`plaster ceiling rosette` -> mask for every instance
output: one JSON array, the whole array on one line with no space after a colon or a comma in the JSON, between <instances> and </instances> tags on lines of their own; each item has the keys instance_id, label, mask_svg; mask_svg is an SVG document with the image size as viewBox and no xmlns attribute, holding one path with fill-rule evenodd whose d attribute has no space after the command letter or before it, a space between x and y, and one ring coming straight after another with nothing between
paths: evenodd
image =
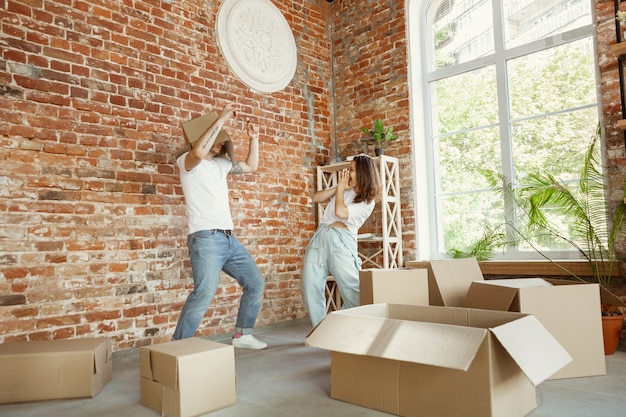
<instances>
[{"instance_id":1,"label":"plaster ceiling rosette","mask_svg":"<svg viewBox=\"0 0 626 417\"><path fill-rule=\"evenodd\" d=\"M217 17L217 33L218 43L222 53L231 69L238 78L253 90L263 93L271 93L284 89L292 79L295 73L297 62L297 51L294 37L288 23L278 8L269 0L224 0L220 7Z\"/></svg>"}]
</instances>

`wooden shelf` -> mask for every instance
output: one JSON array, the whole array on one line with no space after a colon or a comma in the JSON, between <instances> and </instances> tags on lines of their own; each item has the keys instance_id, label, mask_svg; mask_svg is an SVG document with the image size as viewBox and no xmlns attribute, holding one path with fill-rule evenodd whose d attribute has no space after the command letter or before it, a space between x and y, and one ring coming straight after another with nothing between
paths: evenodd
<instances>
[{"instance_id":1,"label":"wooden shelf","mask_svg":"<svg viewBox=\"0 0 626 417\"><path fill-rule=\"evenodd\" d=\"M620 57L622 55L626 54L626 42L621 42L613 45L611 45L611 48L614 53L617 57Z\"/></svg>"}]
</instances>

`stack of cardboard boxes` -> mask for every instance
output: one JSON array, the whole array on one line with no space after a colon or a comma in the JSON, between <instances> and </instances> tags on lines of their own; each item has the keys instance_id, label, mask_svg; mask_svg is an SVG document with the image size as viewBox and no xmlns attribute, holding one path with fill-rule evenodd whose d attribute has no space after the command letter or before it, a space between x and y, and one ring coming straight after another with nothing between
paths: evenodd
<instances>
[{"instance_id":1,"label":"stack of cardboard boxes","mask_svg":"<svg viewBox=\"0 0 626 417\"><path fill-rule=\"evenodd\" d=\"M524 416L536 407L536 385L547 379L602 375L606 373L601 326L600 297L607 300L613 297L597 285L567 281L535 279L485 281L475 258L421 263L414 269L363 270L361 274L362 296L361 307L332 313L307 336L306 345L331 350L331 396L336 399L402 416L435 417L467 416L502 417ZM406 294L418 290L422 296Z\"/></svg>"}]
</instances>

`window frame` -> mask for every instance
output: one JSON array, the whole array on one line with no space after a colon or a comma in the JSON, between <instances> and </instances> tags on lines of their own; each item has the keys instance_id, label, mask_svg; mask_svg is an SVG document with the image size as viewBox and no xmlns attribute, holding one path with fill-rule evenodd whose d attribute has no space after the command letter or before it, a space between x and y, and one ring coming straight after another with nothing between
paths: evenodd
<instances>
[{"instance_id":1,"label":"window frame","mask_svg":"<svg viewBox=\"0 0 626 417\"><path fill-rule=\"evenodd\" d=\"M513 178L511 138L510 111L508 106L507 63L510 60L587 38L591 39L594 54L596 85L599 85L599 73L595 24L591 23L556 35L505 50L503 10L503 0L491 0L493 7L494 54L440 69L434 69L434 57L431 53L431 37L428 25L428 9L434 0L409 0L408 7L409 60L412 115L412 129L415 133L413 147L415 181L414 190L416 214L416 247L418 259L439 259L445 257L445 253L437 251L438 243L436 215L436 186L435 147L433 142L434 132L432 122L430 84L440 79L461 74L491 65L495 66L498 104L498 121L501 145L503 174ZM500 253L494 254L494 259L510 260L541 259L541 255L531 251L523 252L509 251L504 254ZM580 254L574 250L569 251L551 251L546 253L553 259L580 259ZM601 120L601 98L596 87L596 106L598 113L598 120ZM595 14L592 0L587 0L590 4L591 15Z\"/></svg>"}]
</instances>

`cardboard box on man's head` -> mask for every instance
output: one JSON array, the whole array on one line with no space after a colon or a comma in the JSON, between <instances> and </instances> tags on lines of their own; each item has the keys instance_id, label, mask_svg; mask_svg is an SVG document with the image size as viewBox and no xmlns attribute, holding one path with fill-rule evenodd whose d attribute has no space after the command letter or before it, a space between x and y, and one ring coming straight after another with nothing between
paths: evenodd
<instances>
[{"instance_id":1,"label":"cardboard box on man's head","mask_svg":"<svg viewBox=\"0 0 626 417\"><path fill-rule=\"evenodd\" d=\"M107 338L89 338L48 341L14 342L0 344L0 403L5 403L44 400L89 397L95 397L111 378L112 372L111 340Z\"/></svg>"},{"instance_id":2,"label":"cardboard box on man's head","mask_svg":"<svg viewBox=\"0 0 626 417\"><path fill-rule=\"evenodd\" d=\"M427 261L407 261L405 266L413 268L427 268L428 274L429 304L436 306L441 306L462 307L468 290L473 281L484 280L480 267L476 258L462 258L460 259L450 259Z\"/></svg>"},{"instance_id":3,"label":"cardboard box on man's head","mask_svg":"<svg viewBox=\"0 0 626 417\"><path fill-rule=\"evenodd\" d=\"M236 404L237 399L234 354L234 346L198 338L189 338L140 348L140 378L141 404L158 412L165 417L191 417L204 414Z\"/></svg>"},{"instance_id":4,"label":"cardboard box on man's head","mask_svg":"<svg viewBox=\"0 0 626 417\"><path fill-rule=\"evenodd\" d=\"M568 363L572 359L554 337L531 315L517 313L448 307L386 304L372 304L330 313L306 338L305 345L331 350L331 398L401 416L426 417L523 417L537 406L535 386Z\"/></svg>"},{"instance_id":5,"label":"cardboard box on man's head","mask_svg":"<svg viewBox=\"0 0 626 417\"><path fill-rule=\"evenodd\" d=\"M184 136L188 144L175 152L175 158L177 158L185 152L189 151L195 143L200 137L219 117L217 112L214 111L207 114L195 118L182 123L181 126L183 130ZM228 134L222 129L215 140L214 144L230 140Z\"/></svg>"},{"instance_id":6,"label":"cardboard box on man's head","mask_svg":"<svg viewBox=\"0 0 626 417\"><path fill-rule=\"evenodd\" d=\"M619 298L597 284L570 280L530 278L475 281L471 284L465 299L465 307L518 312L535 315L541 322L557 339L573 358L572 362L551 377L551 379L605 375L606 369L601 319L601 303L624 305Z\"/></svg>"}]
</instances>

